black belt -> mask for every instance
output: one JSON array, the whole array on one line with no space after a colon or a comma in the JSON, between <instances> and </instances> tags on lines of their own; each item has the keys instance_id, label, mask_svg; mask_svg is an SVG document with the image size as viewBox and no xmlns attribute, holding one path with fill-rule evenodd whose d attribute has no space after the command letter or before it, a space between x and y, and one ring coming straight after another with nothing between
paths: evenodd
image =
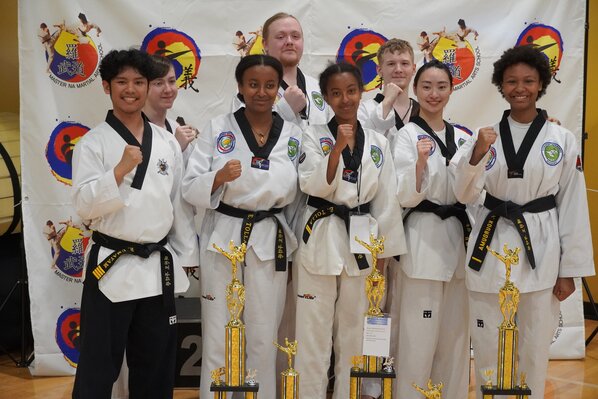
<instances>
[{"instance_id":1,"label":"black belt","mask_svg":"<svg viewBox=\"0 0 598 399\"><path fill-rule=\"evenodd\" d=\"M161 270L162 290L164 305L168 311L170 324L176 324L176 312L174 300L174 286L173 263L172 253L165 247L167 241L166 237L157 243L140 244L119 239L94 231L92 237L94 243L91 250L88 267L93 267L90 273L98 282L116 262L120 256L127 254L135 255L147 259L153 252L160 251L161 263ZM100 247L105 247L115 251L98 264L98 255Z\"/></svg>"},{"instance_id":2,"label":"black belt","mask_svg":"<svg viewBox=\"0 0 598 399\"><path fill-rule=\"evenodd\" d=\"M221 202L216 211L229 216L243 219L241 231L241 243L247 245L253 229L254 224L268 218L273 218L277 225L277 233L275 239L275 270L280 272L285 271L287 266L286 245L286 240L283 227L279 220L275 215L281 212L283 208L274 208L264 211L250 211L236 208Z\"/></svg>"},{"instance_id":3,"label":"black belt","mask_svg":"<svg viewBox=\"0 0 598 399\"><path fill-rule=\"evenodd\" d=\"M499 217L507 218L512 221L520 236L532 269L535 269L536 265L528 229L523 213L525 212L536 213L547 211L556 207L555 195L551 195L533 200L523 205L519 205L510 201L505 201L498 199L487 193L484 205L490 211L484 221L477 237L471 258L468 266L477 271L481 269L484 260L487 252L487 247L490 243L494 234Z\"/></svg>"},{"instance_id":4,"label":"black belt","mask_svg":"<svg viewBox=\"0 0 598 399\"><path fill-rule=\"evenodd\" d=\"M449 205L440 205L427 200L423 200L415 207L409 209L403 218L403 224L405 225L410 215L415 212L433 213L444 220L450 217L456 217L462 225L464 245L466 249L472 228L470 221L467 215L465 205L457 202L457 203ZM393 257L398 261L400 256Z\"/></svg>"},{"instance_id":5,"label":"black belt","mask_svg":"<svg viewBox=\"0 0 598 399\"><path fill-rule=\"evenodd\" d=\"M307 204L317 209L312 213L305 226L303 234L303 239L304 243L307 243L312 232L313 226L317 220L333 215L340 217L344 222L348 233L349 232L350 218L351 212L370 213L370 203L362 204L354 208L349 208L343 205L338 205L318 197L309 196ZM356 261L360 270L368 269L369 265L364 254L354 254Z\"/></svg>"}]
</instances>

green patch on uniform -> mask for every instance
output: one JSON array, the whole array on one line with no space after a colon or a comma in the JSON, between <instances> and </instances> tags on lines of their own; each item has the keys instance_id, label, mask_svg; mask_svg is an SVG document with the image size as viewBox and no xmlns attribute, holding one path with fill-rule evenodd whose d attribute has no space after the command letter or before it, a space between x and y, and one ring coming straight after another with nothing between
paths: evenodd
<instances>
[{"instance_id":1,"label":"green patch on uniform","mask_svg":"<svg viewBox=\"0 0 598 399\"><path fill-rule=\"evenodd\" d=\"M290 137L288 143L288 155L291 160L295 160L298 154L299 150L299 142L296 138Z\"/></svg>"},{"instance_id":2,"label":"green patch on uniform","mask_svg":"<svg viewBox=\"0 0 598 399\"><path fill-rule=\"evenodd\" d=\"M542 155L546 163L551 166L555 166L562 160L563 156L563 151L559 144L552 142L545 142L542 146Z\"/></svg>"},{"instance_id":3,"label":"green patch on uniform","mask_svg":"<svg viewBox=\"0 0 598 399\"><path fill-rule=\"evenodd\" d=\"M325 106L325 102L322 95L318 92L316 91L312 91L311 95L312 97L312 99L317 108L321 111L323 111Z\"/></svg>"},{"instance_id":4,"label":"green patch on uniform","mask_svg":"<svg viewBox=\"0 0 598 399\"><path fill-rule=\"evenodd\" d=\"M380 148L374 145L371 145L371 149L370 151L372 159L377 168L381 167L383 163L383 156L382 152Z\"/></svg>"}]
</instances>

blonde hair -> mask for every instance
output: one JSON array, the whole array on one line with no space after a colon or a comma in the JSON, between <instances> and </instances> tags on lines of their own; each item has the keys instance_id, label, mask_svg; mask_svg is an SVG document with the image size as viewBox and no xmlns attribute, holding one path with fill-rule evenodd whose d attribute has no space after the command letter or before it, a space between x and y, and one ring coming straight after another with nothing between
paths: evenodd
<instances>
[{"instance_id":1,"label":"blonde hair","mask_svg":"<svg viewBox=\"0 0 598 399\"><path fill-rule=\"evenodd\" d=\"M405 40L394 38L389 40L382 44L378 50L377 55L379 66L382 62L383 55L385 52L396 53L400 53L407 52L410 54L412 62L414 61L414 51L410 43Z\"/></svg>"},{"instance_id":2,"label":"blonde hair","mask_svg":"<svg viewBox=\"0 0 598 399\"><path fill-rule=\"evenodd\" d=\"M266 40L268 36L270 25L274 22L280 19L288 18L292 18L294 19L300 24L296 17L290 14L283 12L278 12L266 20L263 26L262 31L263 39Z\"/></svg>"}]
</instances>

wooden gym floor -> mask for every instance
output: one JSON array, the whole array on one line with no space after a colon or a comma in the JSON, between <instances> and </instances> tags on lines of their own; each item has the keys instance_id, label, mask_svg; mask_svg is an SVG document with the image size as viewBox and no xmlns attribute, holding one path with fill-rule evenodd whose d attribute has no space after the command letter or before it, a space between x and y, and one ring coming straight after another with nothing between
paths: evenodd
<instances>
[{"instance_id":1,"label":"wooden gym floor","mask_svg":"<svg viewBox=\"0 0 598 399\"><path fill-rule=\"evenodd\" d=\"M550 399L598 399L598 335L587 348L585 360L551 361L549 366L545 398ZM0 399L70 399L73 381L73 377L42 377L32 378L27 368L17 368L7 355L2 355L0 359ZM198 399L198 390L175 390L174 399ZM594 321L586 321L586 335L589 335L598 324ZM477 384L471 383L469 399L475 398L475 391Z\"/></svg>"}]
</instances>

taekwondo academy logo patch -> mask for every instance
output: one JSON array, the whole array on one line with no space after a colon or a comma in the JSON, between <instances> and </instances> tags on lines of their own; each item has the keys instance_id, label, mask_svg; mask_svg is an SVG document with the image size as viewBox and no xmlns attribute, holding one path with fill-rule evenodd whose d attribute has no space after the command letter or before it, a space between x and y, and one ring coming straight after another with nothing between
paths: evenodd
<instances>
[{"instance_id":1,"label":"taekwondo academy logo patch","mask_svg":"<svg viewBox=\"0 0 598 399\"><path fill-rule=\"evenodd\" d=\"M424 29L420 34L417 43L424 56L423 62L424 64L434 59L442 62L448 66L451 71L453 78L454 90L458 90L468 85L474 80L478 73L481 63L482 58L480 50L477 44L478 32L474 29L466 25L464 19L459 19L454 30L447 31L445 26L442 30L432 32L432 38Z\"/></svg>"},{"instance_id":2,"label":"taekwondo academy logo patch","mask_svg":"<svg viewBox=\"0 0 598 399\"><path fill-rule=\"evenodd\" d=\"M322 95L318 92L316 91L312 91L311 96L313 101L317 108L318 109L321 111L323 111L325 107L325 102Z\"/></svg>"},{"instance_id":3,"label":"taekwondo academy logo patch","mask_svg":"<svg viewBox=\"0 0 598 399\"><path fill-rule=\"evenodd\" d=\"M378 169L382 166L383 162L383 156L382 152L380 148L374 145L371 145L371 149L370 151L372 160Z\"/></svg>"},{"instance_id":4,"label":"taekwondo academy logo patch","mask_svg":"<svg viewBox=\"0 0 598 399\"><path fill-rule=\"evenodd\" d=\"M50 245L50 253L52 257L51 267L55 275L67 282L72 283L81 283L82 274L84 263L84 254L90 239L91 231L83 224L77 225L69 218L68 220L59 222L59 226L58 230L52 220L48 220L43 229L43 233Z\"/></svg>"},{"instance_id":5,"label":"taekwondo academy logo patch","mask_svg":"<svg viewBox=\"0 0 598 399\"><path fill-rule=\"evenodd\" d=\"M64 357L68 364L75 368L76 368L78 363L80 350L80 309L76 308L67 308L57 319L55 334L56 342Z\"/></svg>"},{"instance_id":6,"label":"taekwondo academy logo patch","mask_svg":"<svg viewBox=\"0 0 598 399\"><path fill-rule=\"evenodd\" d=\"M421 134L417 136L417 140L428 139L432 142L432 146L429 153L429 156L433 155L436 149L436 141L430 136L426 134Z\"/></svg>"},{"instance_id":7,"label":"taekwondo academy logo patch","mask_svg":"<svg viewBox=\"0 0 598 399\"><path fill-rule=\"evenodd\" d=\"M346 62L354 65L359 69L361 73L365 91L369 91L381 86L381 79L377 72L378 61L377 54L379 47L389 39L379 33L366 29L354 29L347 34L343 39L338 49L336 57L336 62Z\"/></svg>"},{"instance_id":8,"label":"taekwondo academy logo patch","mask_svg":"<svg viewBox=\"0 0 598 399\"><path fill-rule=\"evenodd\" d=\"M61 122L51 133L46 149L46 158L49 164L52 175L60 182L70 186L72 183L72 161L73 151L76 144L90 129L86 126L79 123L69 122Z\"/></svg>"},{"instance_id":9,"label":"taekwondo academy logo patch","mask_svg":"<svg viewBox=\"0 0 598 399\"><path fill-rule=\"evenodd\" d=\"M541 148L542 155L546 163L551 166L555 166L562 160L563 156L563 151L559 144L552 142L545 142Z\"/></svg>"},{"instance_id":10,"label":"taekwondo academy logo patch","mask_svg":"<svg viewBox=\"0 0 598 399\"><path fill-rule=\"evenodd\" d=\"M236 139L233 133L229 131L225 132L221 132L217 139L217 149L220 153L225 154L229 153L233 151L235 147Z\"/></svg>"},{"instance_id":11,"label":"taekwondo academy logo patch","mask_svg":"<svg viewBox=\"0 0 598 399\"><path fill-rule=\"evenodd\" d=\"M496 161L497 156L496 153L496 149L492 146L491 145L489 152L490 152L490 156L485 166L485 170L487 171L491 169L494 165Z\"/></svg>"},{"instance_id":12,"label":"taekwondo academy logo patch","mask_svg":"<svg viewBox=\"0 0 598 399\"><path fill-rule=\"evenodd\" d=\"M292 137L290 137L288 143L288 155L291 161L295 160L298 154L299 148L299 142L296 138Z\"/></svg>"},{"instance_id":13,"label":"taekwondo academy logo patch","mask_svg":"<svg viewBox=\"0 0 598 399\"><path fill-rule=\"evenodd\" d=\"M304 293L306 294L298 294L298 297L303 299L314 300L316 299L316 296L308 293Z\"/></svg>"},{"instance_id":14,"label":"taekwondo academy logo patch","mask_svg":"<svg viewBox=\"0 0 598 399\"><path fill-rule=\"evenodd\" d=\"M171 28L155 28L146 35L141 46L141 50L151 54L164 56L170 60L174 67L178 87L186 90L190 89L197 93L199 90L194 85L201 62L201 52L195 41L191 37L185 33Z\"/></svg>"},{"instance_id":15,"label":"taekwondo academy logo patch","mask_svg":"<svg viewBox=\"0 0 598 399\"><path fill-rule=\"evenodd\" d=\"M327 137L323 137L321 138L320 139L320 144L323 152L325 156L329 154L331 151L333 146L333 142L331 138Z\"/></svg>"},{"instance_id":16,"label":"taekwondo academy logo patch","mask_svg":"<svg viewBox=\"0 0 598 399\"><path fill-rule=\"evenodd\" d=\"M92 83L99 74L98 66L103 55L102 45L94 42L100 36L101 30L98 25L88 20L85 14L79 13L77 23L67 23L64 19L58 23L48 26L44 21L39 25L38 36L45 51L46 71L53 82L61 87L76 88L84 87ZM93 39L91 34L92 30L96 31Z\"/></svg>"},{"instance_id":17,"label":"taekwondo academy logo patch","mask_svg":"<svg viewBox=\"0 0 598 399\"><path fill-rule=\"evenodd\" d=\"M556 76L559 69L563 56L564 49L562 36L558 30L552 26L536 23L532 23L522 31L517 40L516 46L531 46L542 52L548 59L553 78L556 82L560 83Z\"/></svg>"},{"instance_id":18,"label":"taekwondo academy logo patch","mask_svg":"<svg viewBox=\"0 0 598 399\"><path fill-rule=\"evenodd\" d=\"M164 175L168 175L168 173L169 165L168 165L166 160L160 159L159 159L156 166L158 167L158 174Z\"/></svg>"}]
</instances>

